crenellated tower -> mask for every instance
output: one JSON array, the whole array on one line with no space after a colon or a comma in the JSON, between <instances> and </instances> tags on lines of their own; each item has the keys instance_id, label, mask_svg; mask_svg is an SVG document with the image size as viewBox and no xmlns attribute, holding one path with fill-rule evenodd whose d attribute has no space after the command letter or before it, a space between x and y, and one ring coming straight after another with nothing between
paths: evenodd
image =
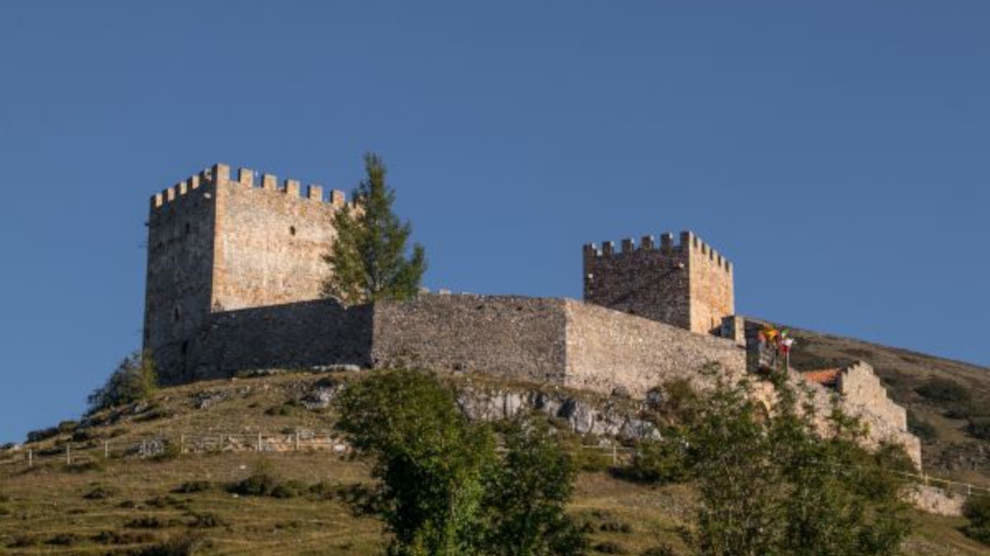
<instances>
[{"instance_id":1,"label":"crenellated tower","mask_svg":"<svg viewBox=\"0 0 990 556\"><path fill-rule=\"evenodd\" d=\"M217 164L152 196L148 224L148 253L144 334L144 347L152 351L159 365L183 370L191 339L208 323L212 313L317 299L328 270L321 256L329 251L335 236L331 223L332 214L346 204L344 192L333 190L325 199L323 187L310 184L301 196L300 181L288 179L280 184L275 176L241 168L235 180L228 165Z\"/></svg>"},{"instance_id":2,"label":"crenellated tower","mask_svg":"<svg viewBox=\"0 0 990 556\"><path fill-rule=\"evenodd\" d=\"M723 318L734 314L733 268L730 262L690 231L683 231L676 245L672 233L661 234L659 245L653 236L644 236L638 246L632 238L622 240L620 250L610 241L604 242L600 248L595 244L586 244L583 249L583 295L585 301L683 328L699 333L711 333L719 329Z\"/></svg>"}]
</instances>

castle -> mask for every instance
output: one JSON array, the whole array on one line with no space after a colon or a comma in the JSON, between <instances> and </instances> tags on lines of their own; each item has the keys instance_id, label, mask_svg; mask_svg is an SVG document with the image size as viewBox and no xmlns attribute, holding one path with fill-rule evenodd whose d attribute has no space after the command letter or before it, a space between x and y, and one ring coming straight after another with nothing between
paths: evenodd
<instances>
[{"instance_id":1,"label":"castle","mask_svg":"<svg viewBox=\"0 0 990 556\"><path fill-rule=\"evenodd\" d=\"M151 353L166 384L225 377L246 369L355 365L365 368L404 366L483 373L508 378L641 397L650 389L674 377L703 380L697 369L716 362L725 376L743 377L747 371L747 322L734 314L733 264L690 231L681 232L677 245L672 234L622 241L620 250L611 242L583 246L583 300L425 292L409 302L387 301L348 307L318 295L329 270L322 258L333 246L332 214L347 203L344 193L309 184L303 196L298 180L283 181L242 168L233 179L229 166L217 164L151 197L149 224L144 346ZM845 404L867 418L876 439L895 438L920 460L918 441L907 432L904 410L891 402L870 369L859 366L839 374L837 382Z\"/></svg>"}]
</instances>

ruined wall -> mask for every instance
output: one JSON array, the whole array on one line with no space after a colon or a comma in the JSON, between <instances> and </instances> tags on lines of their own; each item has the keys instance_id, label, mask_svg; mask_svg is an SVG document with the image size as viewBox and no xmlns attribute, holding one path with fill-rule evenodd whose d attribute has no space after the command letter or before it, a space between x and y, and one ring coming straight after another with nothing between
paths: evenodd
<instances>
[{"instance_id":1,"label":"ruined wall","mask_svg":"<svg viewBox=\"0 0 990 556\"><path fill-rule=\"evenodd\" d=\"M197 380L228 377L240 370L266 368L298 368L336 364L353 364L365 367L371 366L372 322L372 307L368 305L346 308L329 299L253 308L212 314L206 325L190 336L184 357L173 349L163 349L158 360L163 381L172 384Z\"/></svg>"},{"instance_id":2,"label":"ruined wall","mask_svg":"<svg viewBox=\"0 0 990 556\"><path fill-rule=\"evenodd\" d=\"M255 183L254 171L240 168L237 181L229 180L229 168L219 164L215 168L217 194L215 248L211 305L214 311L230 310L318 299L321 285L329 274L329 268L322 258L330 249L335 236L331 221L333 213L345 205L343 192L331 191L329 202L324 202L322 186L309 185L301 198L299 181L287 180L279 187L277 177L267 174L262 175L259 183Z\"/></svg>"},{"instance_id":3,"label":"ruined wall","mask_svg":"<svg viewBox=\"0 0 990 556\"><path fill-rule=\"evenodd\" d=\"M563 382L564 362L564 300L510 296L442 295L421 295L417 299L405 302L380 302L374 306L374 343L371 358L375 367L416 367L452 371L476 371L494 376L538 382Z\"/></svg>"},{"instance_id":4,"label":"ruined wall","mask_svg":"<svg viewBox=\"0 0 990 556\"><path fill-rule=\"evenodd\" d=\"M746 352L735 345L734 341L689 332L674 326L571 300L565 300L567 334L566 386L609 393L618 386L624 386L632 396L642 398L650 388L674 378L686 378L697 382L705 379L697 372L709 362L718 362L726 376L741 378L746 368Z\"/></svg>"},{"instance_id":5,"label":"ruined wall","mask_svg":"<svg viewBox=\"0 0 990 556\"><path fill-rule=\"evenodd\" d=\"M873 367L863 361L859 361L853 365L843 370L838 379L838 390L850 406L857 406L872 413L889 425L899 430L907 430L906 410L888 398L886 389L882 385L879 378L874 372Z\"/></svg>"},{"instance_id":6,"label":"ruined wall","mask_svg":"<svg viewBox=\"0 0 990 556\"><path fill-rule=\"evenodd\" d=\"M152 196L148 221L146 293L143 341L144 348L156 353L170 345L173 352L181 355L184 341L207 321L210 309L213 249L215 197L209 175L204 172Z\"/></svg>"},{"instance_id":7,"label":"ruined wall","mask_svg":"<svg viewBox=\"0 0 990 556\"><path fill-rule=\"evenodd\" d=\"M600 250L595 244L584 245L583 253L584 301L666 323L700 333L708 333L720 327L722 318L734 313L732 264L691 232L681 232L679 244L674 245L672 234L662 234L660 244L656 244L652 236L644 236L638 246L633 239L624 239L618 252L612 242L604 242Z\"/></svg>"},{"instance_id":8,"label":"ruined wall","mask_svg":"<svg viewBox=\"0 0 990 556\"><path fill-rule=\"evenodd\" d=\"M839 382L846 380L849 388L848 392L831 389L806 379L798 372L790 371L791 384L799 385L804 389L813 393L812 399L817 415L816 423L823 434L830 434L830 424L827 418L831 413L833 400L837 400L839 408L848 415L859 417L867 427L866 446L872 448L879 446L882 442L890 442L902 445L910 458L920 469L922 465L920 440L908 431L906 424L905 410L888 399L885 391L869 365L862 361L840 372Z\"/></svg>"}]
</instances>

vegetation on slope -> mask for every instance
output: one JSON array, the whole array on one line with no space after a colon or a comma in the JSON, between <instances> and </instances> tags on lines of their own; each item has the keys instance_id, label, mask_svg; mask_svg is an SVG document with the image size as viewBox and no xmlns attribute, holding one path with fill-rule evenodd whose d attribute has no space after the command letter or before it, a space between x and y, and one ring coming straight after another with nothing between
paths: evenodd
<instances>
[{"instance_id":1,"label":"vegetation on slope","mask_svg":"<svg viewBox=\"0 0 990 556\"><path fill-rule=\"evenodd\" d=\"M159 390L147 401L95 413L75 426L29 445L36 455L51 451L50 457L39 457L30 470L22 463L0 466L0 549L13 554L58 553L76 554L137 553L168 543L178 546L197 547L204 553L327 554L365 554L385 551L389 540L377 513L379 480L372 476L373 459L328 451L279 453L209 450L157 458L141 458L115 449L153 436L177 439L183 433L221 434L290 431L328 431L337 421L333 408L310 404L306 398L315 390L369 376L365 374L334 373L321 375L297 374L201 383ZM691 550L682 533L694 525L702 495L696 478L669 484L631 482L609 475L610 457L583 458L585 471L577 472L566 514L588 535L591 553L688 554ZM968 520L908 512L913 531L903 547L906 554L978 554L985 549L958 531ZM598 450L578 451L583 441L561 430L562 444L578 465L578 454L603 454ZM238 486L255 476L253 481L261 495L238 493ZM64 465L64 446L72 441L73 466ZM110 459L103 459L103 441L110 442ZM469 377L475 386L481 381L496 382L484 377ZM270 409L288 407L284 414Z\"/></svg>"}]
</instances>

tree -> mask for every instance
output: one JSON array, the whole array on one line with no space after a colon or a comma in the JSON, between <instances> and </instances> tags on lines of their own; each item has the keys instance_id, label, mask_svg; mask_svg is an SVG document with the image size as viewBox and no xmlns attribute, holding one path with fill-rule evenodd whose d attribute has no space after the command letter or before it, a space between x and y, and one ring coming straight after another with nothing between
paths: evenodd
<instances>
[{"instance_id":1,"label":"tree","mask_svg":"<svg viewBox=\"0 0 990 556\"><path fill-rule=\"evenodd\" d=\"M381 480L382 516L395 538L389 552L404 555L437 555L476 554L479 543L483 471L494 456L493 438L489 428L470 424L456 406L453 393L429 374L413 371L377 371L373 376L348 386L341 394L337 404L340 415L337 427L345 433L355 448L374 457L373 475Z\"/></svg>"},{"instance_id":2,"label":"tree","mask_svg":"<svg viewBox=\"0 0 990 556\"><path fill-rule=\"evenodd\" d=\"M87 398L90 413L114 406L130 403L148 398L157 389L158 379L155 365L149 352L135 352L124 358L102 387L95 389Z\"/></svg>"},{"instance_id":3,"label":"tree","mask_svg":"<svg viewBox=\"0 0 990 556\"><path fill-rule=\"evenodd\" d=\"M701 502L693 542L701 553L718 555L795 554L835 555L856 554L895 554L910 528L902 495L906 483L899 475L890 472L910 469L912 465L901 447L884 446L872 453L861 447L863 429L861 423L835 409L828 417L838 434L828 439L819 438L814 423L816 416L811 404L805 403L798 410L798 393L785 384L778 386L779 402L769 416L747 395L746 387L721 384L707 397L704 410L697 420L687 426Z\"/></svg>"},{"instance_id":4,"label":"tree","mask_svg":"<svg viewBox=\"0 0 990 556\"><path fill-rule=\"evenodd\" d=\"M510 423L504 433L506 452L502 460L490 467L484 482L485 493L483 504L487 519L484 549L484 554L513 556L538 556L554 554L580 554L586 546L584 535L564 510L573 490L574 466L544 418L518 419Z\"/></svg>"},{"instance_id":5,"label":"tree","mask_svg":"<svg viewBox=\"0 0 990 556\"><path fill-rule=\"evenodd\" d=\"M411 233L410 222L402 223L392 210L396 192L385 184L386 168L378 154L369 153L364 156L366 175L354 192L355 205L346 205L334 213L332 222L337 234L333 247L323 258L331 266L332 275L323 283L322 296L334 298L345 304L356 304L387 299L409 299L417 294L426 263L424 248L418 244L413 245L411 256L406 256L406 244Z\"/></svg>"}]
</instances>

